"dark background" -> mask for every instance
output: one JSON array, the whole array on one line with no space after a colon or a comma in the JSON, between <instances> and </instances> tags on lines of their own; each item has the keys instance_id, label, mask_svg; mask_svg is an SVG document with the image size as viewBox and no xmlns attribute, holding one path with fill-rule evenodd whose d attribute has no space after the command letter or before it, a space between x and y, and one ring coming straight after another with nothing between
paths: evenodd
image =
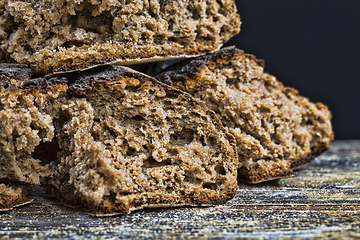
<instances>
[{"instance_id":1,"label":"dark background","mask_svg":"<svg viewBox=\"0 0 360 240\"><path fill-rule=\"evenodd\" d=\"M281 0L235 0L241 18L242 24L240 33L225 45L234 45L248 53L254 54L257 58L265 60L265 71L273 75L286 86L294 87L304 96L315 102L322 102L329 107L333 116L332 121L336 139L360 139L360 13L360 0L303 0L299 1Z\"/></svg>"}]
</instances>

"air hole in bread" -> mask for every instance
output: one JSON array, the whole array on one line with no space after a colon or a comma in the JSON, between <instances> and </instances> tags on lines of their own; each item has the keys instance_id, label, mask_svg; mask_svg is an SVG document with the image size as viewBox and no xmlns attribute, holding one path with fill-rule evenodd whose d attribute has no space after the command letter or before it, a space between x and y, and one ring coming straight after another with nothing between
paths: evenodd
<instances>
[{"instance_id":1,"label":"air hole in bread","mask_svg":"<svg viewBox=\"0 0 360 240\"><path fill-rule=\"evenodd\" d=\"M170 139L170 143L174 145L185 145L189 144L193 141L194 137L194 132L192 129L188 129L184 128L180 131L178 131L172 134L171 133Z\"/></svg>"},{"instance_id":2,"label":"air hole in bread","mask_svg":"<svg viewBox=\"0 0 360 240\"><path fill-rule=\"evenodd\" d=\"M56 137L54 137L51 142L42 142L37 146L36 146L34 151L31 156L36 159L38 159L42 162L41 163L43 166L50 163L50 162L58 160L57 159L57 154L59 151L60 150L58 141Z\"/></svg>"},{"instance_id":3,"label":"air hole in bread","mask_svg":"<svg viewBox=\"0 0 360 240\"><path fill-rule=\"evenodd\" d=\"M226 175L226 172L224 166L219 163L215 168L215 170L218 174L225 175Z\"/></svg>"},{"instance_id":4,"label":"air hole in bread","mask_svg":"<svg viewBox=\"0 0 360 240\"><path fill-rule=\"evenodd\" d=\"M217 185L214 183L204 183L203 186L203 188L207 189L216 190L217 189Z\"/></svg>"},{"instance_id":5,"label":"air hole in bread","mask_svg":"<svg viewBox=\"0 0 360 240\"><path fill-rule=\"evenodd\" d=\"M150 157L146 159L143 163L143 167L146 168L152 168L166 166L171 165L171 161L172 160L168 159L164 161L161 161L159 162L155 160L151 155Z\"/></svg>"}]
</instances>

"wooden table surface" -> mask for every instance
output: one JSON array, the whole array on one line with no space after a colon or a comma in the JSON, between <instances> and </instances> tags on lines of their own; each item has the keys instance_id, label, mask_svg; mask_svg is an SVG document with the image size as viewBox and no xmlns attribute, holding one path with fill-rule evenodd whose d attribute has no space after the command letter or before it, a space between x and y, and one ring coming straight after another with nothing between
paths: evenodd
<instances>
[{"instance_id":1,"label":"wooden table surface","mask_svg":"<svg viewBox=\"0 0 360 240\"><path fill-rule=\"evenodd\" d=\"M360 139L352 141L334 141L328 151L316 159L312 164L297 171L295 177L273 181L264 184L254 185L240 184L236 197L225 205L216 207L191 207L152 209L136 211L128 215L123 215L112 217L98 218L89 216L80 209L73 209L62 206L56 200L45 197L43 189L35 186L35 200L30 204L5 212L0 213L0 239L19 237L54 238L86 238L93 237L102 238L173 239L242 239L246 238L261 239L303 238L360 239Z\"/></svg>"}]
</instances>

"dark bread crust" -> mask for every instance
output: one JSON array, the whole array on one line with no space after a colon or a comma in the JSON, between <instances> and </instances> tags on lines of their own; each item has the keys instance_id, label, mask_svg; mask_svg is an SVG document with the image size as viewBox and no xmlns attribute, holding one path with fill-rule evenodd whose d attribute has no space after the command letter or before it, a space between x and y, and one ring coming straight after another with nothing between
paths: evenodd
<instances>
[{"instance_id":1,"label":"dark bread crust","mask_svg":"<svg viewBox=\"0 0 360 240\"><path fill-rule=\"evenodd\" d=\"M4 63L0 63L0 82L10 82L11 80L20 81L24 81L30 79L32 72L30 68L25 64L14 64Z\"/></svg>"},{"instance_id":2,"label":"dark bread crust","mask_svg":"<svg viewBox=\"0 0 360 240\"><path fill-rule=\"evenodd\" d=\"M188 101L191 101L197 104L191 95L185 92L171 87L159 81L154 78L141 73L126 67L115 67L111 65L105 65L96 68L90 69L85 72L80 71L75 74L76 81L71 81L70 83L69 92L72 94L82 96L80 95L84 95L91 90L93 85L97 83L109 83L117 81L121 78L136 79L143 83L150 83L160 87L164 89L168 95L177 96L181 95L185 97ZM67 75L69 80L74 74L70 73L68 74L63 74L62 77Z\"/></svg>"},{"instance_id":3,"label":"dark bread crust","mask_svg":"<svg viewBox=\"0 0 360 240\"><path fill-rule=\"evenodd\" d=\"M167 68L161 73L156 76L157 79L170 85L174 84L172 81L174 80L185 83L189 81L196 81L198 77L198 74L202 71L205 66L214 66L222 62L230 60L239 56L244 56L256 64L260 67L265 68L265 63L262 59L258 59L253 55L244 53L244 51L236 48L235 46L229 46L213 53L198 57L197 58L184 60L171 66Z\"/></svg>"},{"instance_id":4,"label":"dark bread crust","mask_svg":"<svg viewBox=\"0 0 360 240\"><path fill-rule=\"evenodd\" d=\"M30 184L28 184L17 182L11 181L7 179L1 179L0 182L0 195L0 212L3 211L7 211L12 209L15 207L21 206L32 202L33 201L32 192L32 188Z\"/></svg>"},{"instance_id":5,"label":"dark bread crust","mask_svg":"<svg viewBox=\"0 0 360 240\"><path fill-rule=\"evenodd\" d=\"M67 79L59 77L41 78L43 77L34 78L32 69L28 65L24 64L0 63L0 89L4 92L10 92L16 94L16 93L20 94L29 93L35 94L35 92L41 92L45 93L47 92L51 92L58 88L67 84Z\"/></svg>"},{"instance_id":6,"label":"dark bread crust","mask_svg":"<svg viewBox=\"0 0 360 240\"><path fill-rule=\"evenodd\" d=\"M221 102L217 103L213 102L215 97L208 97L207 92L211 92L212 96L217 96L215 92L220 91L233 93L236 91L243 96L249 96L249 99L241 101L253 101L254 106L262 106L255 110L261 113L263 107L265 109L264 117L268 111L277 111L281 113L277 108L272 109L262 105L262 100L255 100L259 98L269 102L278 100L266 92L276 89L275 94L279 95L282 105L295 106L299 108L305 120L309 116L319 114L320 118L318 123L314 120L314 133L309 133L314 139L310 150L302 150L302 147L298 146L296 152L288 152L282 156L275 157L267 156L259 157L260 163L255 157L255 160L252 153L247 157L246 153L242 153L241 148L238 148L239 157L240 162L238 176L239 180L251 183L257 183L293 175L293 169L309 164L314 158L329 148L329 143L333 138L333 134L330 121L331 115L326 106L321 103L314 104L310 102L305 98L298 95L298 91L292 88L285 87L272 76L263 71L264 65L263 61L234 47L228 47L211 54L197 58L193 60L187 60L172 66L156 76L156 78L165 83L194 95L196 99L206 106L215 111L220 108ZM242 115L242 108L248 106L239 100L236 104L245 105L238 108L233 103L227 105L224 109L238 109L233 111L232 114L240 113L239 118L246 122L248 117L249 112L255 116L257 113L249 107ZM238 126L237 134L249 134L250 138L256 136L263 136L259 132L270 131L266 129L252 130L250 121L246 126ZM224 112L217 111L218 116L227 128L237 128L235 122L236 118L231 121L229 115L225 115L227 110L222 111ZM258 86L251 86L251 82L258 82L265 85L264 90L260 95L254 95L254 100L249 100L251 97L250 92L260 93L252 90ZM294 121L290 118L297 118L300 116L291 116L291 111L288 111L284 121ZM236 101L237 96L235 94L230 97L231 102ZM216 79L227 78L225 85L221 82ZM272 124L272 117L262 121ZM215 90L211 87L218 85L222 90ZM258 137L257 141L263 141L262 145L271 139L265 141ZM227 102L228 96L223 96L222 101ZM238 145L242 145L240 138L235 136L238 141ZM251 159L245 161L243 166L240 159ZM317 135L321 136L323 133L323 139L317 139ZM295 135L296 126L291 130ZM279 144L275 138L275 144ZM234 76L234 72L239 75ZM320 125L315 127L315 123ZM284 150L288 146L283 146ZM267 151L272 151L271 147ZM302 153L297 153L300 149ZM231 74L226 73L230 70ZM308 123L311 129L311 123ZM254 143L245 143L252 145ZM226 72L221 75L222 71ZM280 104L275 102L272 104Z\"/></svg>"},{"instance_id":7,"label":"dark bread crust","mask_svg":"<svg viewBox=\"0 0 360 240\"><path fill-rule=\"evenodd\" d=\"M328 144L324 143L324 144L319 146L318 148L314 148L311 154L308 155L303 157L302 159L297 159L294 161L292 161L290 168L294 170L302 167L307 165L313 161L313 160L324 152L328 150L330 147L329 142Z\"/></svg>"}]
</instances>

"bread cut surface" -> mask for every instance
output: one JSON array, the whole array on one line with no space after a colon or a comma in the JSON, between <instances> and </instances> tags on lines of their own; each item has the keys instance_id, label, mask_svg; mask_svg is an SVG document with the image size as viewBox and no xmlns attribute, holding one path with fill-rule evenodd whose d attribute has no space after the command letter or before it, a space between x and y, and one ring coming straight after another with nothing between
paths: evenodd
<instances>
[{"instance_id":1,"label":"bread cut surface","mask_svg":"<svg viewBox=\"0 0 360 240\"><path fill-rule=\"evenodd\" d=\"M49 104L58 98L60 92L63 92L67 87L62 84L50 85L35 89L31 78L31 71L26 65L14 64L0 64L0 179L7 179L34 184L40 184L40 176L47 176L50 172L39 159L33 157L34 150L39 144L51 141L54 136L53 116L46 111L47 104ZM35 79L37 82L41 79Z\"/></svg>"},{"instance_id":2,"label":"bread cut surface","mask_svg":"<svg viewBox=\"0 0 360 240\"><path fill-rule=\"evenodd\" d=\"M233 0L171 0L167 1L153 0L117 0L113 1L65 0L52 1L48 0L23 0L21 1L0 1L0 61L30 64L39 73L47 73L67 71L74 69L85 68L101 64L112 62L123 64L128 64L136 62L197 55L214 51L240 30L240 19Z\"/></svg>"},{"instance_id":3,"label":"bread cut surface","mask_svg":"<svg viewBox=\"0 0 360 240\"><path fill-rule=\"evenodd\" d=\"M0 112L9 112L7 116L21 122L14 124L9 121L4 129L16 124L26 129L21 131L14 128L3 142L12 144L15 151L9 151L9 157L1 159L3 165L17 174L5 174L2 178L38 183L39 177L48 176L43 182L47 186L48 192L59 198L65 205L84 206L91 215L113 215L147 207L190 205L215 205L224 203L235 195L237 187L237 155L232 136L227 133L213 112L203 109L190 95L174 89L151 78L127 68L105 66L78 73L73 73L62 77L26 79L19 85L4 82L2 102L7 103ZM26 163L33 168L24 168ZM12 76L13 82L19 82Z\"/></svg>"},{"instance_id":4,"label":"bread cut surface","mask_svg":"<svg viewBox=\"0 0 360 240\"><path fill-rule=\"evenodd\" d=\"M37 158L38 153L44 151L49 153L50 149L39 149L38 146L52 140L54 136L54 128L52 120L53 114L44 109L55 100L59 96L59 92L64 92L67 86L61 83L47 84L45 80L37 79L31 80L32 70L25 65L17 64L0 64L0 211L5 210L28 203L32 200L30 184L40 184L40 178L51 174L46 163ZM43 82L42 87L35 87L34 82ZM46 161L56 160L50 159Z\"/></svg>"},{"instance_id":5,"label":"bread cut surface","mask_svg":"<svg viewBox=\"0 0 360 240\"><path fill-rule=\"evenodd\" d=\"M333 138L331 122L331 114L325 105L321 103L312 103L307 98L300 96L296 90L292 88L285 87L273 76L264 72L264 66L263 62L240 50L230 47L209 55L177 64L156 77L164 82L189 93L202 104L215 112L229 132L233 134L236 140L239 157L239 179L254 183L275 179L284 176L293 175L293 169L307 164L316 156L328 148L330 142Z\"/></svg>"}]
</instances>

